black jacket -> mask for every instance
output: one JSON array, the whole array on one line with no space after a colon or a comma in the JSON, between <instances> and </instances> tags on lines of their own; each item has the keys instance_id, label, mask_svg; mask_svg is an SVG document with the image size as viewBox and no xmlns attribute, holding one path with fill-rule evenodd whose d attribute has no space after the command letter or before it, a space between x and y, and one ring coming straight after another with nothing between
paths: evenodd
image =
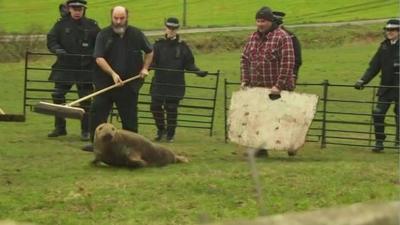
<instances>
[{"instance_id":1,"label":"black jacket","mask_svg":"<svg viewBox=\"0 0 400 225\"><path fill-rule=\"evenodd\" d=\"M156 41L154 45L154 54L152 67L177 70L200 71L195 64L194 57L188 45L177 36L177 38L173 40L163 38ZM184 72L156 70L152 82L150 92L153 97L160 96L176 97L182 99L185 93L185 79Z\"/></svg>"},{"instance_id":2,"label":"black jacket","mask_svg":"<svg viewBox=\"0 0 400 225\"><path fill-rule=\"evenodd\" d=\"M392 45L388 39L387 40L383 41L375 54L371 60L368 68L365 72L361 79L365 84L369 83L381 70L381 77L380 86L399 86L399 41ZM397 93L397 95L399 91L396 87L395 90L389 91L393 88L385 87L380 87L378 90L377 95L382 96L388 93Z\"/></svg>"},{"instance_id":3,"label":"black jacket","mask_svg":"<svg viewBox=\"0 0 400 225\"><path fill-rule=\"evenodd\" d=\"M125 80L139 74L143 66L143 52L147 54L152 52L153 50L151 45L141 30L133 26L128 26L123 37L121 37L113 31L113 27L109 26L101 30L97 37L95 50L93 56L96 58L100 57L104 58L114 71L119 74L122 80ZM98 66L95 66L95 72L94 81L96 89L100 89L114 84L114 83L110 75L105 72ZM143 83L143 79L137 79L124 85L125 88L133 88L135 92L138 92Z\"/></svg>"},{"instance_id":4,"label":"black jacket","mask_svg":"<svg viewBox=\"0 0 400 225\"><path fill-rule=\"evenodd\" d=\"M295 59L295 64L293 70L293 74L296 75L296 79L298 79L299 74L299 70L302 64L302 55L301 46L300 42L294 33L288 30L284 27L282 27L290 36L291 37L294 51Z\"/></svg>"},{"instance_id":5,"label":"black jacket","mask_svg":"<svg viewBox=\"0 0 400 225\"><path fill-rule=\"evenodd\" d=\"M47 46L50 52L58 54L56 62L52 66L53 69L63 69L86 70L91 70L94 64L94 60L91 56L94 50L95 42L97 34L100 30L100 29L96 21L83 17L78 21L74 20L69 16L67 16L58 20L47 35ZM60 71L52 71L49 79L56 81L92 81L91 73L68 72ZM82 56L67 56L60 53L88 55L86 57Z\"/></svg>"},{"instance_id":6,"label":"black jacket","mask_svg":"<svg viewBox=\"0 0 400 225\"><path fill-rule=\"evenodd\" d=\"M292 39L293 46L295 58L295 65L293 71L293 72L296 76L296 79L298 79L300 66L302 65L302 60L301 47L300 43L298 39L293 33L289 33Z\"/></svg>"}]
</instances>

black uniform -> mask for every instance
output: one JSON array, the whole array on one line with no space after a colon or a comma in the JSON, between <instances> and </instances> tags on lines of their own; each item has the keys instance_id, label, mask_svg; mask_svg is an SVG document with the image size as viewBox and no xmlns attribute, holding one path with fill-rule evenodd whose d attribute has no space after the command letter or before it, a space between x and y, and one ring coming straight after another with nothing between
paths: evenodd
<instances>
[{"instance_id":1,"label":"black uniform","mask_svg":"<svg viewBox=\"0 0 400 225\"><path fill-rule=\"evenodd\" d=\"M375 136L377 141L381 141L385 140L386 136L384 133L384 120L391 103L394 102L395 106L394 110L396 117L396 141L399 141L399 87L398 89L399 83L399 40L395 44L391 44L390 40L386 39L382 43L370 62L369 67L364 74L361 79L365 84L369 83L381 70L382 75L381 76L380 86L377 93L378 98L378 102L373 111L373 115L375 130ZM396 87L384 87L386 86L398 86Z\"/></svg>"},{"instance_id":2,"label":"black uniform","mask_svg":"<svg viewBox=\"0 0 400 225\"><path fill-rule=\"evenodd\" d=\"M167 131L167 138L172 138L175 133L175 129L177 125L177 118L179 101L182 99L185 93L185 78L183 70L195 71L199 71L195 64L193 55L189 47L184 41L180 40L178 34L175 39L162 38L156 41L154 45L154 53L152 67L159 68L177 70L182 70L182 72L161 70L156 70L152 82L150 91L152 98L151 106L150 108L153 114L157 128L160 133ZM165 126L165 110L167 115L167 130Z\"/></svg>"},{"instance_id":3,"label":"black uniform","mask_svg":"<svg viewBox=\"0 0 400 225\"><path fill-rule=\"evenodd\" d=\"M128 26L126 32L122 38L114 32L111 25L101 31L97 37L94 55L95 58L101 57L105 59L114 71L119 75L123 81L139 74L143 66L143 58L142 51L147 54L152 52L152 47L142 32L137 28L132 26ZM122 121L122 125L123 129L137 132L137 106L139 90L143 83L143 79L137 79L127 83L121 87L116 88L95 97L91 110L91 137L93 141L94 131L98 125L107 121L107 118L112 108L114 101ZM98 66L96 66L94 79L95 89L99 90L114 84L114 82L110 75L105 72Z\"/></svg>"},{"instance_id":4,"label":"black uniform","mask_svg":"<svg viewBox=\"0 0 400 225\"><path fill-rule=\"evenodd\" d=\"M100 30L96 21L83 17L79 20L74 20L68 15L59 19L47 35L47 46L51 53L58 54L56 62L53 64L51 73L48 79L55 82L55 89L52 95L54 103L59 104L65 103L65 95L71 88L73 84L77 84L78 94L80 98L90 94L93 90L92 83L92 73L90 72L93 68L94 62L91 56L93 52L97 34ZM66 129L66 124L65 119L56 117L55 122L56 131L63 133ZM83 133L89 132L88 115L86 114L82 120L81 127ZM90 104L90 100L81 103L81 107L88 111ZM68 54L78 54L83 56L70 55Z\"/></svg>"}]
</instances>

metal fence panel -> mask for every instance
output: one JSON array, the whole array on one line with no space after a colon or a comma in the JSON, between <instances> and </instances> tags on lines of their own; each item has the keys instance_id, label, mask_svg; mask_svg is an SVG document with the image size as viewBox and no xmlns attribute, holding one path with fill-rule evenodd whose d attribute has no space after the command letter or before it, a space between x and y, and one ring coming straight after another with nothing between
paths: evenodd
<instances>
[{"instance_id":1,"label":"metal fence panel","mask_svg":"<svg viewBox=\"0 0 400 225\"><path fill-rule=\"evenodd\" d=\"M213 133L217 93L219 84L219 71L214 73L210 73L205 77L198 77L193 74L185 74L186 82L186 93L180 104L178 111L178 127L182 127L198 129L204 129L208 130L211 137ZM54 83L48 80L48 76L52 70L51 65L55 59L55 54L45 53L26 52L25 63L24 96L23 103L24 115L26 115L26 108L33 110L33 106L40 101L52 102L51 94L54 88ZM145 82L143 86L140 90L138 108L138 116L139 124L144 125L155 125L150 109L151 97L149 93L150 82ZM66 101L71 102L77 98L77 92L74 87L66 96ZM110 121L114 117L118 119L118 115L115 108L110 116ZM170 88L174 88L173 83ZM66 70L70 72L75 70Z\"/></svg>"}]
</instances>

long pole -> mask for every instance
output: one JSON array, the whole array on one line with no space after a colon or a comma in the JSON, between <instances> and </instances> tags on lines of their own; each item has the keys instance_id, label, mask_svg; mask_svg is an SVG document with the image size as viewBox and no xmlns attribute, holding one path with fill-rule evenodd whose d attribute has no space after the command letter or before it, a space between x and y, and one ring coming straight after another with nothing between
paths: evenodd
<instances>
[{"instance_id":1,"label":"long pole","mask_svg":"<svg viewBox=\"0 0 400 225\"><path fill-rule=\"evenodd\" d=\"M247 148L248 161L249 161L251 175L254 183L254 186L256 191L256 195L257 199L256 200L258 204L259 210L259 215L262 216L266 216L267 214L267 209L264 201L260 179L260 175L259 174L256 166L255 155L257 151L257 149L251 148Z\"/></svg>"},{"instance_id":2,"label":"long pole","mask_svg":"<svg viewBox=\"0 0 400 225\"><path fill-rule=\"evenodd\" d=\"M186 22L187 8L187 0L183 0L183 20L182 18L183 22L182 20L183 27L186 27Z\"/></svg>"}]
</instances>

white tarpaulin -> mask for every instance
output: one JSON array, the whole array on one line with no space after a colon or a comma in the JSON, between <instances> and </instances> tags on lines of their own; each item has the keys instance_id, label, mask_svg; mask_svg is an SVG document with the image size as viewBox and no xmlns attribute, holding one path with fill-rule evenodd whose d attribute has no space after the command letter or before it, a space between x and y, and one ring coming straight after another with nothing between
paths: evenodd
<instances>
[{"instance_id":1,"label":"white tarpaulin","mask_svg":"<svg viewBox=\"0 0 400 225\"><path fill-rule=\"evenodd\" d=\"M228 122L229 131L228 132L230 140L244 146L259 149L268 149L294 151L304 145L307 132L315 114L318 101L318 95L282 91L280 99L274 100L269 99L270 89L264 88L247 88L247 89L234 92L231 99Z\"/></svg>"}]
</instances>

